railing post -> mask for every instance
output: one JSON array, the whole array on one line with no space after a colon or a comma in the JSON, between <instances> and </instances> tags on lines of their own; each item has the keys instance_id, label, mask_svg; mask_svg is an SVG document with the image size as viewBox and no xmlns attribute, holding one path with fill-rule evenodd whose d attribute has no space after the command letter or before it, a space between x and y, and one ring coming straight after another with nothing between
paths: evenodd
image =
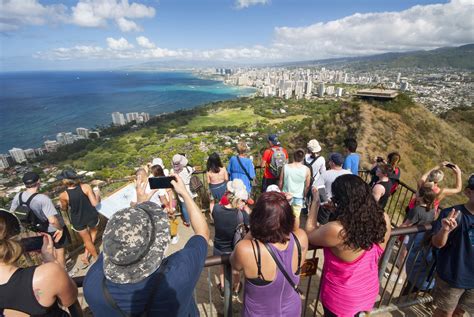
<instances>
[{"instance_id":1,"label":"railing post","mask_svg":"<svg viewBox=\"0 0 474 317\"><path fill-rule=\"evenodd\" d=\"M227 262L224 266L224 317L231 317L232 315L232 269L231 265Z\"/></svg>"},{"instance_id":2,"label":"railing post","mask_svg":"<svg viewBox=\"0 0 474 317\"><path fill-rule=\"evenodd\" d=\"M384 273L388 263L394 246L397 239L397 237L396 236L392 236L389 240L386 246L383 256L381 263L380 261L379 270L379 281L381 281L384 276Z\"/></svg>"}]
</instances>

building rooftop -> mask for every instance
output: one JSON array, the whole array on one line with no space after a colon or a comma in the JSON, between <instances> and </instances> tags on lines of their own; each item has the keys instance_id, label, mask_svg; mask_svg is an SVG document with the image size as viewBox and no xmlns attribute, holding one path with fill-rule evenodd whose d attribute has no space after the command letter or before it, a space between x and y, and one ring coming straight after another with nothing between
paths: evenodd
<instances>
[{"instance_id":1,"label":"building rooftop","mask_svg":"<svg viewBox=\"0 0 474 317\"><path fill-rule=\"evenodd\" d=\"M373 89L365 89L357 91L358 92L354 95L363 98L369 98L388 99L393 99L398 95L398 91L397 90L385 89L375 88Z\"/></svg>"}]
</instances>

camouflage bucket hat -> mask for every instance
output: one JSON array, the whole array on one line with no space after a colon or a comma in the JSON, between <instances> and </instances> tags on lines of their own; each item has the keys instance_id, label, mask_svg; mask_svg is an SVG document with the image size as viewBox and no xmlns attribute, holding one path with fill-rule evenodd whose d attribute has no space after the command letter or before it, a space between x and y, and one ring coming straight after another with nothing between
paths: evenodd
<instances>
[{"instance_id":1,"label":"camouflage bucket hat","mask_svg":"<svg viewBox=\"0 0 474 317\"><path fill-rule=\"evenodd\" d=\"M113 282L122 284L139 282L150 275L157 270L163 260L165 251L169 244L169 233L168 216L157 204L150 202L144 202L134 207L123 209L115 213L108 222L105 229L103 237L104 271L106 278Z\"/></svg>"}]
</instances>

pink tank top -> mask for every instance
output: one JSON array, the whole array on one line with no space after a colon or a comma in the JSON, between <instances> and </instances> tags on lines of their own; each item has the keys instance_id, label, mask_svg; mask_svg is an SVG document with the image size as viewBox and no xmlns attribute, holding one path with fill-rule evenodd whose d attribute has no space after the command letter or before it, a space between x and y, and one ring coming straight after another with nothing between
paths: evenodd
<instances>
[{"instance_id":1,"label":"pink tank top","mask_svg":"<svg viewBox=\"0 0 474 317\"><path fill-rule=\"evenodd\" d=\"M370 311L373 307L379 291L378 266L378 261L384 250L378 244L374 244L370 250L364 252L355 260L351 262L346 262L335 256L329 248L324 248L324 263L321 288L321 301L325 307L338 316L352 316L361 311Z\"/></svg>"}]
</instances>

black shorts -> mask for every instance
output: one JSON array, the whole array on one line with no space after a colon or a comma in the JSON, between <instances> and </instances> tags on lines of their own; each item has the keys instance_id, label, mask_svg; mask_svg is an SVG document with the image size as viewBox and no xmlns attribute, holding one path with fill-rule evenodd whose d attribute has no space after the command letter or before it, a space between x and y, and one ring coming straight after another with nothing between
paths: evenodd
<instances>
[{"instance_id":1,"label":"black shorts","mask_svg":"<svg viewBox=\"0 0 474 317\"><path fill-rule=\"evenodd\" d=\"M64 226L63 229L63 233L61 238L58 242L54 242L54 239L53 234L54 236L54 232L48 232L49 235L53 238L54 246L57 249L59 249L67 247L71 244L71 237L68 230L66 226Z\"/></svg>"},{"instance_id":2,"label":"black shorts","mask_svg":"<svg viewBox=\"0 0 474 317\"><path fill-rule=\"evenodd\" d=\"M72 224L72 230L76 231L77 232L82 231L88 228L93 228L97 227L100 221L98 214L97 212L95 215L96 216L92 216L87 220L81 223L78 223Z\"/></svg>"}]
</instances>

